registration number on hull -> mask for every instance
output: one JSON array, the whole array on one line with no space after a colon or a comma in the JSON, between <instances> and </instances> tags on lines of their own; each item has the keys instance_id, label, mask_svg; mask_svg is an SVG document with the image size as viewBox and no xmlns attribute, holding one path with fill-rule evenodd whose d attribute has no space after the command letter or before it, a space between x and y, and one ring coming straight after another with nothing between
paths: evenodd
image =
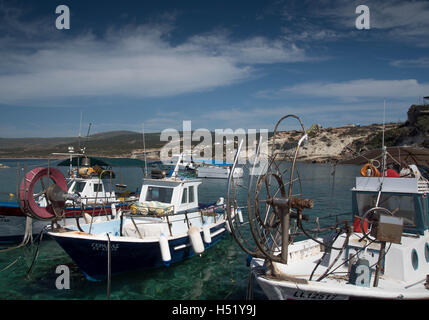
<instances>
[{"instance_id":1,"label":"registration number on hull","mask_svg":"<svg viewBox=\"0 0 429 320\"><path fill-rule=\"evenodd\" d=\"M342 295L333 294L317 292L313 292L300 290L296 290L286 295L291 299L295 299L312 300L342 300L347 299L347 297Z\"/></svg>"}]
</instances>

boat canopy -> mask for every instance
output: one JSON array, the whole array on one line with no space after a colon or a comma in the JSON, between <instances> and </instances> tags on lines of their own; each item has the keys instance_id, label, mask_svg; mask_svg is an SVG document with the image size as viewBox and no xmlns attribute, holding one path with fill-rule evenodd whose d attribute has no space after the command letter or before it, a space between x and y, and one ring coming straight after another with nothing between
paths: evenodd
<instances>
[{"instance_id":1,"label":"boat canopy","mask_svg":"<svg viewBox=\"0 0 429 320\"><path fill-rule=\"evenodd\" d=\"M72 161L71 159L66 159L60 162L57 166L71 166L69 165L76 166L79 164L77 163L82 164L82 160L86 158L90 160L89 166L95 166L95 165L107 167L145 167L145 161L139 159L123 158L113 158L101 157L83 156L73 157Z\"/></svg>"},{"instance_id":2,"label":"boat canopy","mask_svg":"<svg viewBox=\"0 0 429 320\"><path fill-rule=\"evenodd\" d=\"M386 160L387 164L393 163L397 163L414 164L421 166L429 167L429 150L424 148L408 147L387 147L386 150L388 154ZM349 164L362 165L368 163L369 160L379 160L381 163L382 155L382 148L378 149L375 149L367 152L354 158L344 160L339 162L339 164Z\"/></svg>"}]
</instances>

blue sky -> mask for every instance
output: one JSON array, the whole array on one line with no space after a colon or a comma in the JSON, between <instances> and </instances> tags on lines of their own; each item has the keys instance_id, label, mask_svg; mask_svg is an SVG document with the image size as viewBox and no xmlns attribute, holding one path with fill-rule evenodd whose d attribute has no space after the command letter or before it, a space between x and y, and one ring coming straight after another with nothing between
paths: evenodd
<instances>
[{"instance_id":1,"label":"blue sky","mask_svg":"<svg viewBox=\"0 0 429 320\"><path fill-rule=\"evenodd\" d=\"M143 122L146 132L162 131L167 128L182 128L182 120L192 120L192 129L203 128L211 129L238 128L271 129L281 116L292 113L301 117L307 127L316 122L327 128L351 123L368 124L381 122L383 118L383 102L386 97L386 121L405 121L408 107L429 93L429 1L355 1L343 0L321 1L182 1L8 1L0 0L0 137L34 137L77 136L79 129L80 115L83 111L83 134L91 121L93 133L114 130L141 131ZM68 5L71 13L70 30L57 30L55 8L62 4ZM370 30L358 30L355 26L356 6L366 4L370 11Z\"/></svg>"}]
</instances>

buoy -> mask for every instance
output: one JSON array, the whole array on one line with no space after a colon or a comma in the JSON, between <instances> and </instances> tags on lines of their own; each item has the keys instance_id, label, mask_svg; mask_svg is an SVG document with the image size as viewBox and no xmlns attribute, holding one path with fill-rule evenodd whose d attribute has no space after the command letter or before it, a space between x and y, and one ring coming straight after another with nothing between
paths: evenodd
<instances>
[{"instance_id":1,"label":"buoy","mask_svg":"<svg viewBox=\"0 0 429 320\"><path fill-rule=\"evenodd\" d=\"M241 225L243 222L244 222L242 212L240 208L238 208L237 210L238 218Z\"/></svg>"},{"instance_id":2,"label":"buoy","mask_svg":"<svg viewBox=\"0 0 429 320\"><path fill-rule=\"evenodd\" d=\"M189 228L188 233L189 238L193 249L196 254L201 254L203 251L204 253L204 244L202 239L201 236L199 228L195 226L193 226Z\"/></svg>"},{"instance_id":3,"label":"buoy","mask_svg":"<svg viewBox=\"0 0 429 320\"><path fill-rule=\"evenodd\" d=\"M360 170L361 176L368 177L380 177L381 175L379 171L375 166L370 163L366 163Z\"/></svg>"},{"instance_id":4,"label":"buoy","mask_svg":"<svg viewBox=\"0 0 429 320\"><path fill-rule=\"evenodd\" d=\"M203 230L204 242L209 244L210 242L211 244L211 238L210 227L207 225L203 225Z\"/></svg>"},{"instance_id":5,"label":"buoy","mask_svg":"<svg viewBox=\"0 0 429 320\"><path fill-rule=\"evenodd\" d=\"M112 217L115 218L117 214L116 206L113 202L111 205L111 209Z\"/></svg>"},{"instance_id":6,"label":"buoy","mask_svg":"<svg viewBox=\"0 0 429 320\"><path fill-rule=\"evenodd\" d=\"M161 234L159 239L159 243L161 252L162 259L165 265L168 267L171 261L171 257L169 245L168 240L164 234Z\"/></svg>"}]
</instances>

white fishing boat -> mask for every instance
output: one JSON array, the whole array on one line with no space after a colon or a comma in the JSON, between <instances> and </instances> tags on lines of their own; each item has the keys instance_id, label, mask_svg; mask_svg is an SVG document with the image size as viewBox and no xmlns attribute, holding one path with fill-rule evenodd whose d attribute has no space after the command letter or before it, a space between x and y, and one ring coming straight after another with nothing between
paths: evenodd
<instances>
[{"instance_id":1,"label":"white fishing boat","mask_svg":"<svg viewBox=\"0 0 429 320\"><path fill-rule=\"evenodd\" d=\"M170 167L173 172L178 162L178 167L179 171L185 171L192 172L196 169L196 165L193 159L192 155L184 154L175 154L168 160L163 162L163 165L166 166Z\"/></svg>"},{"instance_id":2,"label":"white fishing boat","mask_svg":"<svg viewBox=\"0 0 429 320\"><path fill-rule=\"evenodd\" d=\"M89 280L99 280L109 276L106 265L110 265L111 275L132 270L167 266L193 256L202 254L205 250L218 242L229 228L226 220L225 205L222 197L210 204L198 204L198 187L203 182L199 179L182 177L178 174L178 163L172 176L168 177L163 170L152 170L150 178L144 179L138 201L131 205L130 210L125 210L114 220L83 225L79 228L71 226L53 228L48 233L69 255Z\"/></svg>"},{"instance_id":3,"label":"white fishing boat","mask_svg":"<svg viewBox=\"0 0 429 320\"><path fill-rule=\"evenodd\" d=\"M191 155L185 154L181 154L179 155L173 155L170 160L163 162L163 165L169 167L171 174L174 170L174 168L178 162L179 164L179 171L185 172L191 175L195 175L199 178L206 178L227 179L231 171L232 163L227 162L208 159L202 159L196 158ZM235 167L233 171L233 178L240 178L244 176L243 168L239 167Z\"/></svg>"},{"instance_id":4,"label":"white fishing boat","mask_svg":"<svg viewBox=\"0 0 429 320\"><path fill-rule=\"evenodd\" d=\"M246 209L254 246L245 246L237 227L232 228L234 236L239 244L251 257L250 267L252 276L269 299L326 300L351 299L429 299L429 233L428 204L429 182L425 171L429 166L429 150L401 147L383 148L346 162L363 165L352 191L352 213L321 216L313 216L303 211L318 205L310 199L305 199L295 195L298 178L295 163L300 146L307 137L303 128L303 137L298 144L286 180L271 156L266 173L258 177L255 186L249 185L249 201ZM386 169L388 165L400 165L403 170ZM226 202L233 204L235 199L230 191ZM297 236L305 237L301 240L295 240Z\"/></svg>"},{"instance_id":5,"label":"white fishing boat","mask_svg":"<svg viewBox=\"0 0 429 320\"><path fill-rule=\"evenodd\" d=\"M211 160L196 160L197 166L196 170L198 178L208 178L227 179L231 172L234 178L239 178L243 177L244 171L243 173L243 168L239 167L235 167L232 171L232 163L223 162L219 162Z\"/></svg>"},{"instance_id":6,"label":"white fishing boat","mask_svg":"<svg viewBox=\"0 0 429 320\"><path fill-rule=\"evenodd\" d=\"M38 234L50 223L50 219L55 217L55 210L51 204L46 202L46 194L52 182L57 184L61 182L61 189L67 192L68 199L64 203L64 210L58 223L64 226L89 223L93 220L108 220L115 216L118 210L128 208L128 201L135 201L139 196L123 190L124 185L118 186L113 186L114 173L111 167L144 167L144 162L137 159L91 157L84 154L71 153L53 154L53 156L67 156L68 158L58 163L59 167L69 167L68 178L63 181L63 174L56 168L41 167L35 168L26 173L19 188L18 201L0 201L0 242L6 243L21 242L26 233ZM33 218L32 221L25 222L29 218ZM75 202L79 198L79 203ZM120 191L118 187L122 187Z\"/></svg>"}]
</instances>

